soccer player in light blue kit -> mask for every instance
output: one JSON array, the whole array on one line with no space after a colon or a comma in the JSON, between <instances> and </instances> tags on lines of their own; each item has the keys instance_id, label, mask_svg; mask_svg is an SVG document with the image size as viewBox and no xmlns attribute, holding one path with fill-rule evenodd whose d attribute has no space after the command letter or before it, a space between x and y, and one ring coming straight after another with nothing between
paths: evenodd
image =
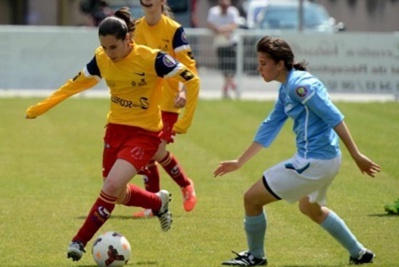
<instances>
[{"instance_id":1,"label":"soccer player in light blue kit","mask_svg":"<svg viewBox=\"0 0 399 267\"><path fill-rule=\"evenodd\" d=\"M297 152L293 157L278 164L265 171L262 178L253 185L244 195L245 218L244 225L247 238L248 250L237 254L237 257L222 263L223 265L246 266L263 266L267 264L264 248L264 242L267 225L267 216L263 209L264 205L283 199L290 203L299 202L299 210L317 223L341 244L350 254L349 260L351 264L372 263L375 256L373 252L365 248L356 238L341 218L330 209L325 206L326 200L326 193L338 172L341 164L341 154L339 146L339 138L341 139L359 168L361 172L373 177L380 170L380 166L361 153L358 149L344 121L344 116L330 100L327 91L323 83L306 71L306 63L294 63L294 55L289 45L282 39L265 36L257 43L258 71L266 82L277 81L281 83L278 98L273 109L269 115L261 124L252 143L236 160L222 161L214 172L215 177L237 170L242 166L264 147L268 147L275 138L288 118L294 119L293 131L296 135Z\"/></svg>"}]
</instances>

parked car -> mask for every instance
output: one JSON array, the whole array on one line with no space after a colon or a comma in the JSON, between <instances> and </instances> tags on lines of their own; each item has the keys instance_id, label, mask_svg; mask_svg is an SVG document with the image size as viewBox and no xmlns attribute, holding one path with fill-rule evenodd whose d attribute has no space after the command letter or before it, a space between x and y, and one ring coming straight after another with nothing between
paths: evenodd
<instances>
[{"instance_id":1,"label":"parked car","mask_svg":"<svg viewBox=\"0 0 399 267\"><path fill-rule=\"evenodd\" d=\"M255 32L259 32L263 35L280 35L284 33L299 31L300 19L299 13L300 7L299 0L267 0L266 5L259 10L256 18L256 22L252 29ZM343 22L336 23L336 20L330 16L326 9L320 4L306 0L303 0L302 31L307 33L328 34L333 34L345 29ZM244 72L251 75L257 74L257 57L255 49L255 45L259 38L248 37L244 39Z\"/></svg>"},{"instance_id":2,"label":"parked car","mask_svg":"<svg viewBox=\"0 0 399 267\"><path fill-rule=\"evenodd\" d=\"M257 15L255 27L257 29L286 31L291 30L295 31L299 30L300 20L300 6L299 1L283 1L268 1L268 4L259 11ZM336 23L336 20L330 16L326 9L321 5L317 3L311 2L305 0L303 3L302 30L308 32L315 32L334 33L345 29L343 23Z\"/></svg>"}]
</instances>

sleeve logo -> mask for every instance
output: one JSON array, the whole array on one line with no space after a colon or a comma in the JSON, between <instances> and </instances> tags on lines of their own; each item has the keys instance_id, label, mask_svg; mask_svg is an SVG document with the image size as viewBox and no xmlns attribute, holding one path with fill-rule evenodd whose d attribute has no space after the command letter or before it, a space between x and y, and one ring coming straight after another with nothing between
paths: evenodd
<instances>
[{"instance_id":1,"label":"sleeve logo","mask_svg":"<svg viewBox=\"0 0 399 267\"><path fill-rule=\"evenodd\" d=\"M185 70L179 75L182 77L187 81L191 80L194 76L193 73L187 70Z\"/></svg>"},{"instance_id":2,"label":"sleeve logo","mask_svg":"<svg viewBox=\"0 0 399 267\"><path fill-rule=\"evenodd\" d=\"M182 42L186 44L188 43L188 40L186 35L185 32L182 32L181 37Z\"/></svg>"},{"instance_id":3,"label":"sleeve logo","mask_svg":"<svg viewBox=\"0 0 399 267\"><path fill-rule=\"evenodd\" d=\"M169 55L165 55L163 58L163 62L165 66L169 67L173 67L177 64L175 60L170 56Z\"/></svg>"},{"instance_id":4,"label":"sleeve logo","mask_svg":"<svg viewBox=\"0 0 399 267\"><path fill-rule=\"evenodd\" d=\"M308 91L307 90L305 87L300 87L296 89L296 92L299 97L303 97L306 96Z\"/></svg>"}]
</instances>

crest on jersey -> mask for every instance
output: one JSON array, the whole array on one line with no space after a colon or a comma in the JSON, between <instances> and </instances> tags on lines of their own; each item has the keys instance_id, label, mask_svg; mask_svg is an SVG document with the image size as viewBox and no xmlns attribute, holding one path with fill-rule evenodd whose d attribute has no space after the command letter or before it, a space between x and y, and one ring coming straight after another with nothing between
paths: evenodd
<instances>
[{"instance_id":1,"label":"crest on jersey","mask_svg":"<svg viewBox=\"0 0 399 267\"><path fill-rule=\"evenodd\" d=\"M304 87L299 87L296 89L296 93L299 97L303 97L307 95L308 90Z\"/></svg>"},{"instance_id":2,"label":"crest on jersey","mask_svg":"<svg viewBox=\"0 0 399 267\"><path fill-rule=\"evenodd\" d=\"M182 42L186 44L188 43L188 40L186 35L185 32L182 32L181 37Z\"/></svg>"},{"instance_id":3,"label":"crest on jersey","mask_svg":"<svg viewBox=\"0 0 399 267\"><path fill-rule=\"evenodd\" d=\"M169 55L165 55L163 58L163 62L165 66L170 67L172 67L176 65L176 61L170 56Z\"/></svg>"}]
</instances>

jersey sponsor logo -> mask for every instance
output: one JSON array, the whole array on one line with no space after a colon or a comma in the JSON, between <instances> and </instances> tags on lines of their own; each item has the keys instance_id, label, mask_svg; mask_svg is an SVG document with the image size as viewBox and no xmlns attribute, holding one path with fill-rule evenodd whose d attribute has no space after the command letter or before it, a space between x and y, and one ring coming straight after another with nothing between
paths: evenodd
<instances>
[{"instance_id":1,"label":"jersey sponsor logo","mask_svg":"<svg viewBox=\"0 0 399 267\"><path fill-rule=\"evenodd\" d=\"M194 74L188 70L184 70L184 71L180 73L181 78L182 77L187 81L191 80L194 76Z\"/></svg>"},{"instance_id":2,"label":"jersey sponsor logo","mask_svg":"<svg viewBox=\"0 0 399 267\"><path fill-rule=\"evenodd\" d=\"M137 107L145 110L149 108L149 105L148 98L144 97L141 97L138 102L139 103L134 103L133 101L124 99L121 98L116 96L112 96L111 99L112 102L117 104L123 107L129 108L133 108Z\"/></svg>"},{"instance_id":3,"label":"jersey sponsor logo","mask_svg":"<svg viewBox=\"0 0 399 267\"><path fill-rule=\"evenodd\" d=\"M298 87L296 90L296 92L299 97L303 97L306 96L308 91L307 90L305 87Z\"/></svg>"},{"instance_id":4,"label":"jersey sponsor logo","mask_svg":"<svg viewBox=\"0 0 399 267\"><path fill-rule=\"evenodd\" d=\"M175 60L173 59L174 58L168 55L165 55L163 58L163 64L167 67L173 67L177 64Z\"/></svg>"}]
</instances>

